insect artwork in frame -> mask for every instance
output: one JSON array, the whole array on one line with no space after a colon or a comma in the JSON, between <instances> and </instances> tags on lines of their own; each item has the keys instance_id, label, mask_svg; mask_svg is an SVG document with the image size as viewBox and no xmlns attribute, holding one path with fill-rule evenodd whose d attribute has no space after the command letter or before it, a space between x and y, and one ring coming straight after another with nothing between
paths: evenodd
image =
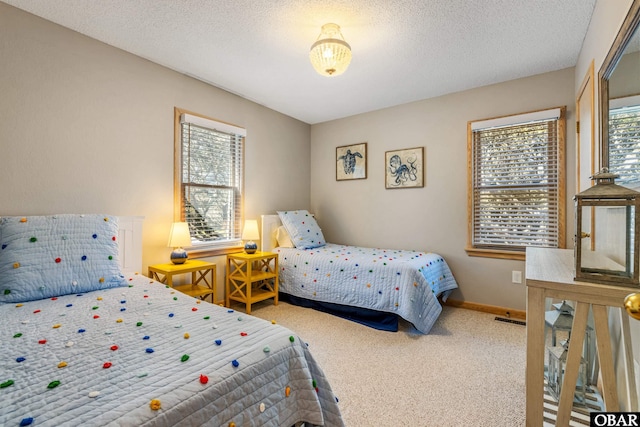
<instances>
[{"instance_id":1,"label":"insect artwork in frame","mask_svg":"<svg viewBox=\"0 0 640 427\"><path fill-rule=\"evenodd\" d=\"M363 179L367 179L367 142L345 146L336 147L336 180L339 181L346 180Z\"/></svg>"},{"instance_id":2,"label":"insect artwork in frame","mask_svg":"<svg viewBox=\"0 0 640 427\"><path fill-rule=\"evenodd\" d=\"M414 148L404 149L389 151L385 152L385 189L410 188L415 188L424 187L424 147L418 147Z\"/></svg>"}]
</instances>

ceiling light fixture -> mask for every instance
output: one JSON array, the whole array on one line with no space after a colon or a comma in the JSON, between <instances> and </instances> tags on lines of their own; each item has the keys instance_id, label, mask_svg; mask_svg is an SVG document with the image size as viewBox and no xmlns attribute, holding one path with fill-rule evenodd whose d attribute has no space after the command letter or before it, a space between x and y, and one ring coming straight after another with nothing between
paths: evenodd
<instances>
[{"instance_id":1,"label":"ceiling light fixture","mask_svg":"<svg viewBox=\"0 0 640 427\"><path fill-rule=\"evenodd\" d=\"M348 67L352 57L350 45L345 41L338 24L329 23L322 26L320 35L317 40L311 47L309 56L312 64L316 71L321 75L330 77L342 74Z\"/></svg>"}]
</instances>

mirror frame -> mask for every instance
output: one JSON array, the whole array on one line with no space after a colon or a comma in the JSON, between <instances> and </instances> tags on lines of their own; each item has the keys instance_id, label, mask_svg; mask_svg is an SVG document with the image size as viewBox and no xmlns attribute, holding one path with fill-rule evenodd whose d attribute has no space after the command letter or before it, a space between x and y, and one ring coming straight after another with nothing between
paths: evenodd
<instances>
[{"instance_id":1,"label":"mirror frame","mask_svg":"<svg viewBox=\"0 0 640 427\"><path fill-rule=\"evenodd\" d=\"M599 79L600 132L601 145L600 162L601 167L609 167L609 80L622 56L625 49L639 26L640 20L640 0L634 0L606 57L598 73Z\"/></svg>"}]
</instances>

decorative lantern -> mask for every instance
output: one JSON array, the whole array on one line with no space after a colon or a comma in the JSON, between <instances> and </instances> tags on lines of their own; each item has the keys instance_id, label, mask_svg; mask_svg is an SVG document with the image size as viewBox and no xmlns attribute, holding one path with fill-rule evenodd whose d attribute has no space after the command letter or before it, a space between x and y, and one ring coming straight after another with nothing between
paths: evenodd
<instances>
[{"instance_id":1,"label":"decorative lantern","mask_svg":"<svg viewBox=\"0 0 640 427\"><path fill-rule=\"evenodd\" d=\"M575 262L575 280L626 286L639 286L639 266L640 240L638 236L640 229L640 219L638 211L640 207L640 193L615 184L616 175L605 169L591 177L597 183L574 197L576 213Z\"/></svg>"},{"instance_id":2,"label":"decorative lantern","mask_svg":"<svg viewBox=\"0 0 640 427\"><path fill-rule=\"evenodd\" d=\"M575 309L564 300L551 306L555 309L545 312L545 326L551 329L551 347L555 347L557 340L557 331L563 331L567 332L567 341L571 336L571 332L574 318L572 314ZM587 325L585 333L584 342L583 356L586 368L587 380L586 386L593 383L589 378L591 373L594 368L593 365L594 361L592 355L595 353L594 348L593 328Z\"/></svg>"},{"instance_id":3,"label":"decorative lantern","mask_svg":"<svg viewBox=\"0 0 640 427\"><path fill-rule=\"evenodd\" d=\"M575 310L563 300L561 303L553 304L554 310L546 311L545 314L545 325L551 329L551 346L556 346L556 337L557 331L567 331L569 335L573 324L573 317L572 312Z\"/></svg>"},{"instance_id":4,"label":"decorative lantern","mask_svg":"<svg viewBox=\"0 0 640 427\"><path fill-rule=\"evenodd\" d=\"M550 394L557 400L559 400L561 389L563 383L567 357L568 353L569 341L567 340L561 346L548 347L548 362L549 360L547 388ZM587 379L586 372L586 361L581 356L574 398L574 402L585 403L586 391L586 383Z\"/></svg>"}]
</instances>

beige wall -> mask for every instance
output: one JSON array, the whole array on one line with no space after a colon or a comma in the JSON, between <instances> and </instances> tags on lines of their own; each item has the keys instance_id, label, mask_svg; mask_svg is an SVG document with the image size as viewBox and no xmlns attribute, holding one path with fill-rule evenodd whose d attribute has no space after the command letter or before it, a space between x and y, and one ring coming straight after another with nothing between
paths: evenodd
<instances>
[{"instance_id":1,"label":"beige wall","mask_svg":"<svg viewBox=\"0 0 640 427\"><path fill-rule=\"evenodd\" d=\"M567 105L567 130L575 129L574 69L559 71L471 90L315 125L311 129L311 204L328 241L380 247L428 250L444 255L461 287L451 297L460 300L521 310L525 310L525 285L511 283L513 269L524 273L524 262L471 257L464 250L467 240L467 121ZM421 146L426 148L426 184L424 188L386 190L384 184L384 151ZM368 141L368 176L367 180L335 181L335 147ZM567 188L575 188L575 134L567 131ZM573 225L568 223L567 236L573 235Z\"/></svg>"},{"instance_id":2,"label":"beige wall","mask_svg":"<svg viewBox=\"0 0 640 427\"><path fill-rule=\"evenodd\" d=\"M144 215L143 265L166 262L170 251L166 246L170 224L173 219L173 110L176 106L246 128L245 210L247 218L258 218L260 214L278 209L309 206L310 126L234 95L89 38L0 2L0 185L0 215L104 212L117 215ZM219 268L218 283L223 283L221 274L225 269Z\"/></svg>"}]
</instances>

